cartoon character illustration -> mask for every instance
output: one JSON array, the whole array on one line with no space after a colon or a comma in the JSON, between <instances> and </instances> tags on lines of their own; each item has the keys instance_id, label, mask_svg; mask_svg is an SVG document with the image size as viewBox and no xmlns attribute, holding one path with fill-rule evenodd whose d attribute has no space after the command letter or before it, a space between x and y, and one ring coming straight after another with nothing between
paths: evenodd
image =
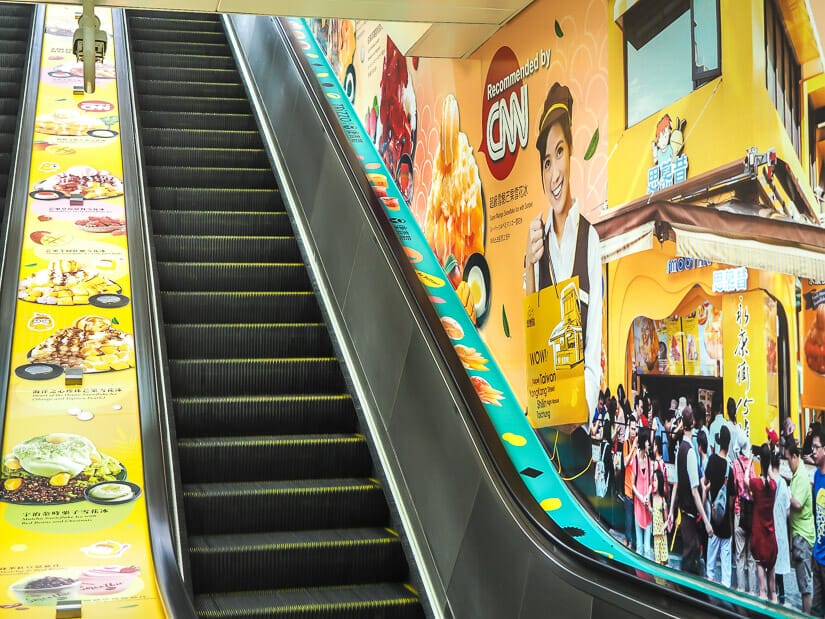
<instances>
[{"instance_id":1,"label":"cartoon character illustration","mask_svg":"<svg viewBox=\"0 0 825 619\"><path fill-rule=\"evenodd\" d=\"M670 162L675 162L677 158L682 152L684 145L684 131L686 124L686 120L677 118L674 124L669 114L665 114L658 122L656 128L656 137L655 141L651 143L653 161L654 165L659 165Z\"/></svg>"}]
</instances>

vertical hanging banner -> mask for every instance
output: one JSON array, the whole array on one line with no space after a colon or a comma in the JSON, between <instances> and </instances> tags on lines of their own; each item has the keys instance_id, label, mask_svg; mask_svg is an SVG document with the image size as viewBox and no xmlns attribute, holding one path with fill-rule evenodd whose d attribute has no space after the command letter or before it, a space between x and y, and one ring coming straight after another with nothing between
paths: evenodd
<instances>
[{"instance_id":1,"label":"vertical hanging banner","mask_svg":"<svg viewBox=\"0 0 825 619\"><path fill-rule=\"evenodd\" d=\"M0 480L0 608L28 612L19 616L54 618L56 604L69 599L83 602L83 617L164 617L155 581L145 505L123 181L111 10L96 10L109 40L104 60L96 65L96 93L83 93L83 68L71 51L78 7L52 5L47 8L15 315Z\"/></svg>"},{"instance_id":2,"label":"vertical hanging banner","mask_svg":"<svg viewBox=\"0 0 825 619\"><path fill-rule=\"evenodd\" d=\"M748 435L750 443L758 445L766 440L766 427L778 428L778 409L770 403L770 392L776 393L776 386L770 388L769 383L777 381L777 373L769 371L768 352L770 338L766 336L766 324L770 321L771 305L774 306L773 322L770 326L775 327L775 303L762 289L723 296L722 301L724 363L723 386L726 397L732 397L737 404L737 419Z\"/></svg>"}]
</instances>

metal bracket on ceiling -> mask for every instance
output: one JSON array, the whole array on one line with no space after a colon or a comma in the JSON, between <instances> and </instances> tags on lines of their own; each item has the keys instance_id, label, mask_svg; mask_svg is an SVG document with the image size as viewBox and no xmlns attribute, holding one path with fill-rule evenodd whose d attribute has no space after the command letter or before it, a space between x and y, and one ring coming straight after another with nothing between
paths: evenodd
<instances>
[{"instance_id":1,"label":"metal bracket on ceiling","mask_svg":"<svg viewBox=\"0 0 825 619\"><path fill-rule=\"evenodd\" d=\"M102 62L105 55L107 43L107 35L100 27L100 19L94 14L94 0L83 0L83 11L78 20L78 28L73 35L73 51L78 61L83 63L84 75L84 89L86 93L93 93L95 89L95 62Z\"/></svg>"}]
</instances>

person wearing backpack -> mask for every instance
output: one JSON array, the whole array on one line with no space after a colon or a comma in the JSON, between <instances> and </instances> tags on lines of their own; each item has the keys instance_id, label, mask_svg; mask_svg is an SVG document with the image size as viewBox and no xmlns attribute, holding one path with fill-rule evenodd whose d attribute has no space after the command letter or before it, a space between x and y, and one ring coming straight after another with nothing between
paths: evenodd
<instances>
[{"instance_id":1,"label":"person wearing backpack","mask_svg":"<svg viewBox=\"0 0 825 619\"><path fill-rule=\"evenodd\" d=\"M788 485L780 474L780 460L778 451L771 451L771 469L770 474L777 486L773 509L775 535L777 546L777 558L775 566L776 589L778 602L783 605L786 599L784 577L791 572L790 553L788 530L788 520L790 505L790 493Z\"/></svg>"},{"instance_id":2,"label":"person wearing backpack","mask_svg":"<svg viewBox=\"0 0 825 619\"><path fill-rule=\"evenodd\" d=\"M698 459L692 445L693 411L689 405L682 413L684 432L683 438L677 453L677 477L673 487L668 518L668 528L673 527L676 507L679 509L680 521L679 527L683 541L682 570L700 575L700 527L703 526L709 538L714 538L714 532L704 508L700 493L700 483Z\"/></svg>"},{"instance_id":3,"label":"person wearing backpack","mask_svg":"<svg viewBox=\"0 0 825 619\"><path fill-rule=\"evenodd\" d=\"M733 452L732 466L736 490L736 498L734 508L734 537L735 545L734 556L737 578L736 577L738 591L757 593L757 587L756 566L750 548L750 536L753 507L748 481L753 473L752 461L744 454L737 455L737 451ZM731 435L731 450L733 450L737 440L735 430Z\"/></svg>"},{"instance_id":4,"label":"person wearing backpack","mask_svg":"<svg viewBox=\"0 0 825 619\"><path fill-rule=\"evenodd\" d=\"M705 474L705 487L707 488L711 506L711 522L715 535L709 539L706 562L707 576L714 581L722 583L726 588L731 586L732 565L731 560L731 546L733 531L733 510L736 493L733 471L727 456L731 438L730 430L726 425L722 425L713 441L718 447L718 451L709 457ZM721 559L721 579L718 565Z\"/></svg>"}]
</instances>

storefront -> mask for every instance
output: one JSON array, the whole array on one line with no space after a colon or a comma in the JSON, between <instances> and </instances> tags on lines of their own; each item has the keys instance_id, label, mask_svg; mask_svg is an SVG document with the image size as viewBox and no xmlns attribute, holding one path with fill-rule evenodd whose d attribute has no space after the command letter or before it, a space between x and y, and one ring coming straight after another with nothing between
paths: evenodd
<instances>
[{"instance_id":1,"label":"storefront","mask_svg":"<svg viewBox=\"0 0 825 619\"><path fill-rule=\"evenodd\" d=\"M731 396L736 403L738 420L748 432L751 443L758 444L766 439L765 428L779 429L783 419L789 415L797 426L804 422L797 362L804 359L800 352L799 293L800 277L821 281L825 265L825 232L820 227L790 220L736 212L729 208L667 202L631 205L612 213L597 225L607 261L606 305L607 309L606 344L610 383L632 385L636 393L644 387L667 410L672 400L684 396L688 401L703 402L710 411L713 394L720 390L724 401Z\"/></svg>"}]
</instances>

